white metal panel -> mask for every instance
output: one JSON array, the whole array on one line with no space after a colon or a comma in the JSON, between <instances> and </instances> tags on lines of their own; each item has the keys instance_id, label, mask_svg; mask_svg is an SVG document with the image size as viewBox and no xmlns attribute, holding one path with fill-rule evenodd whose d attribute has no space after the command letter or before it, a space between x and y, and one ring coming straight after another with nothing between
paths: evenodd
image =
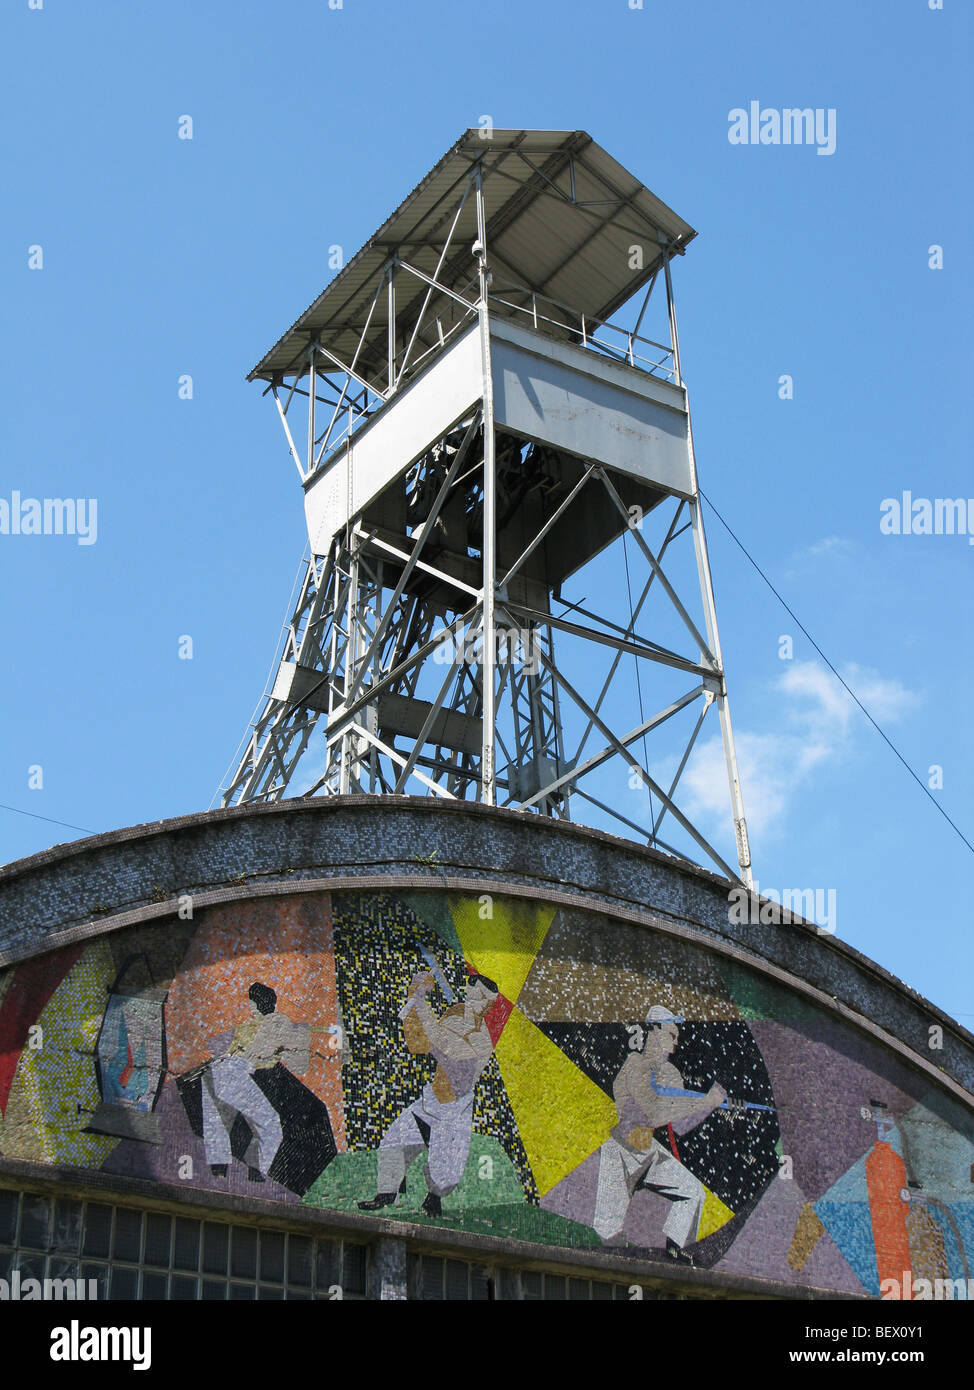
<instances>
[{"instance_id":1,"label":"white metal panel","mask_svg":"<svg viewBox=\"0 0 974 1390\"><path fill-rule=\"evenodd\" d=\"M328 681L322 672L286 660L281 662L271 694L272 699L284 702L295 701L306 701L308 707L323 712L327 712L328 704Z\"/></svg>"},{"instance_id":2,"label":"white metal panel","mask_svg":"<svg viewBox=\"0 0 974 1390\"><path fill-rule=\"evenodd\" d=\"M494 323L491 347L496 425L642 479L679 496L693 495L683 390L611 361L593 352L554 342L511 325Z\"/></svg>"},{"instance_id":3,"label":"white metal panel","mask_svg":"<svg viewBox=\"0 0 974 1390\"><path fill-rule=\"evenodd\" d=\"M377 414L376 418L353 436L350 446L340 452L318 478L311 482L306 493L305 506L310 542L316 554L326 553L330 541L352 516L357 515L428 448L439 439L481 398L483 382L478 329L476 325L432 362L427 369ZM349 498L348 474L351 479Z\"/></svg>"},{"instance_id":4,"label":"white metal panel","mask_svg":"<svg viewBox=\"0 0 974 1390\"><path fill-rule=\"evenodd\" d=\"M335 534L344 528L350 516L347 454L343 452L318 476L305 495L305 508L310 544L314 554L325 555Z\"/></svg>"},{"instance_id":5,"label":"white metal panel","mask_svg":"<svg viewBox=\"0 0 974 1390\"><path fill-rule=\"evenodd\" d=\"M593 348L555 338L545 329L540 331L530 327L524 317L515 323L500 320L492 314L490 321L492 336L580 372L613 382L626 391L634 392L682 414L686 414L686 391L662 375L657 376Z\"/></svg>"}]
</instances>

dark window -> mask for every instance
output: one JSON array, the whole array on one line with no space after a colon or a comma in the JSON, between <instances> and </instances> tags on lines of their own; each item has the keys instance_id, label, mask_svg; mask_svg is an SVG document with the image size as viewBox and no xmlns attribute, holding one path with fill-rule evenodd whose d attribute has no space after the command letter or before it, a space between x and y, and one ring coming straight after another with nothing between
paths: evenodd
<instances>
[{"instance_id":1,"label":"dark window","mask_svg":"<svg viewBox=\"0 0 974 1390\"><path fill-rule=\"evenodd\" d=\"M443 1300L443 1261L438 1258L424 1256L422 1264L422 1291L421 1296L424 1301Z\"/></svg>"},{"instance_id":2,"label":"dark window","mask_svg":"<svg viewBox=\"0 0 974 1390\"><path fill-rule=\"evenodd\" d=\"M312 1242L309 1237L291 1234L288 1238L288 1282L293 1285L310 1288L312 1280Z\"/></svg>"},{"instance_id":3,"label":"dark window","mask_svg":"<svg viewBox=\"0 0 974 1390\"><path fill-rule=\"evenodd\" d=\"M113 1301L123 1301L136 1300L138 1296L139 1273L137 1269L117 1265L112 1268L109 1298Z\"/></svg>"},{"instance_id":4,"label":"dark window","mask_svg":"<svg viewBox=\"0 0 974 1390\"><path fill-rule=\"evenodd\" d=\"M175 1222L173 1265L175 1269L195 1272L199 1265L200 1222L182 1218L177 1218Z\"/></svg>"},{"instance_id":5,"label":"dark window","mask_svg":"<svg viewBox=\"0 0 974 1390\"><path fill-rule=\"evenodd\" d=\"M86 1209L84 1227L83 1254L95 1257L108 1258L110 1243L112 1211L110 1207L88 1202Z\"/></svg>"},{"instance_id":6,"label":"dark window","mask_svg":"<svg viewBox=\"0 0 974 1390\"><path fill-rule=\"evenodd\" d=\"M64 1252L76 1253L79 1249L82 1224L82 1202L58 1199L55 1205L54 1230L52 1248Z\"/></svg>"},{"instance_id":7,"label":"dark window","mask_svg":"<svg viewBox=\"0 0 974 1390\"><path fill-rule=\"evenodd\" d=\"M203 1228L203 1269L205 1273L225 1275L227 1267L228 1226L207 1221Z\"/></svg>"},{"instance_id":8,"label":"dark window","mask_svg":"<svg viewBox=\"0 0 974 1390\"><path fill-rule=\"evenodd\" d=\"M142 1213L131 1209L116 1208L115 1219L115 1233L113 1245L113 1259L134 1263L139 1262L141 1250Z\"/></svg>"},{"instance_id":9,"label":"dark window","mask_svg":"<svg viewBox=\"0 0 974 1390\"><path fill-rule=\"evenodd\" d=\"M343 1297L365 1295L368 1246L217 1221L203 1221L132 1208L7 1191L0 1192L0 1230L10 1247L0 1250L0 1278L8 1278L15 1268L23 1279L85 1280L83 1296L87 1300L92 1280L99 1300L179 1300L328 1299L337 1287ZM466 1287L467 1265L453 1261L452 1279Z\"/></svg>"},{"instance_id":10,"label":"dark window","mask_svg":"<svg viewBox=\"0 0 974 1390\"><path fill-rule=\"evenodd\" d=\"M107 1300L109 1293L109 1269L108 1265L84 1263L82 1267L82 1277L85 1281L96 1281L97 1287L97 1299L101 1301ZM88 1283L86 1282L86 1297L88 1290Z\"/></svg>"},{"instance_id":11,"label":"dark window","mask_svg":"<svg viewBox=\"0 0 974 1390\"><path fill-rule=\"evenodd\" d=\"M47 1251L50 1242L51 1224L51 1204L49 1199L35 1194L24 1194L22 1203L20 1237L20 1245L30 1249Z\"/></svg>"},{"instance_id":12,"label":"dark window","mask_svg":"<svg viewBox=\"0 0 974 1390\"><path fill-rule=\"evenodd\" d=\"M167 1275L158 1272L144 1271L142 1278L141 1298L145 1300L158 1301L167 1300L167 1291L168 1279Z\"/></svg>"},{"instance_id":13,"label":"dark window","mask_svg":"<svg viewBox=\"0 0 974 1390\"><path fill-rule=\"evenodd\" d=\"M521 1276L522 1288L522 1297L526 1300L542 1300L544 1296L542 1289L542 1277L539 1273L532 1271L523 1271Z\"/></svg>"},{"instance_id":14,"label":"dark window","mask_svg":"<svg viewBox=\"0 0 974 1390\"><path fill-rule=\"evenodd\" d=\"M263 1282L283 1283L284 1273L285 1235L279 1231L260 1230L260 1277Z\"/></svg>"},{"instance_id":15,"label":"dark window","mask_svg":"<svg viewBox=\"0 0 974 1390\"><path fill-rule=\"evenodd\" d=\"M319 1292L329 1290L332 1286L341 1284L341 1247L339 1243L327 1240L317 1240L316 1245L316 1286Z\"/></svg>"},{"instance_id":16,"label":"dark window","mask_svg":"<svg viewBox=\"0 0 974 1390\"><path fill-rule=\"evenodd\" d=\"M257 1229L245 1227L235 1227L232 1231L231 1254L231 1274L236 1277L254 1280L257 1276Z\"/></svg>"},{"instance_id":17,"label":"dark window","mask_svg":"<svg viewBox=\"0 0 974 1390\"><path fill-rule=\"evenodd\" d=\"M16 1234L18 1210L18 1194L7 1190L0 1190L0 1244L14 1245L16 1238Z\"/></svg>"},{"instance_id":18,"label":"dark window","mask_svg":"<svg viewBox=\"0 0 974 1390\"><path fill-rule=\"evenodd\" d=\"M146 1217L145 1263L151 1266L168 1269L170 1262L170 1253L172 1222L170 1216L149 1213Z\"/></svg>"},{"instance_id":19,"label":"dark window","mask_svg":"<svg viewBox=\"0 0 974 1390\"><path fill-rule=\"evenodd\" d=\"M367 1249L364 1245L346 1244L343 1247L343 1277L340 1281L345 1295L351 1294L364 1295L366 1291Z\"/></svg>"},{"instance_id":20,"label":"dark window","mask_svg":"<svg viewBox=\"0 0 974 1390\"><path fill-rule=\"evenodd\" d=\"M44 1280L46 1259L41 1255L21 1255L17 1259L15 1268L19 1268L22 1286L28 1279Z\"/></svg>"},{"instance_id":21,"label":"dark window","mask_svg":"<svg viewBox=\"0 0 974 1390\"><path fill-rule=\"evenodd\" d=\"M76 1281L81 1277L77 1261L70 1258L51 1258L48 1262L47 1277L52 1280L67 1280ZM84 1295L87 1296L88 1288L84 1288Z\"/></svg>"},{"instance_id":22,"label":"dark window","mask_svg":"<svg viewBox=\"0 0 974 1390\"><path fill-rule=\"evenodd\" d=\"M446 1286L445 1295L448 1300L469 1300L469 1281L468 1266L464 1263L449 1259L446 1263Z\"/></svg>"}]
</instances>

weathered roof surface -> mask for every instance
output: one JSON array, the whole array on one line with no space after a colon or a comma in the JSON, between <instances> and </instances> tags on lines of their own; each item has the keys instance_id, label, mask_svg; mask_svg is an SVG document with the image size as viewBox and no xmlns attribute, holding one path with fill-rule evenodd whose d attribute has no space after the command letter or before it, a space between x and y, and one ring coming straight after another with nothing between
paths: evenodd
<instances>
[{"instance_id":1,"label":"weathered roof surface","mask_svg":"<svg viewBox=\"0 0 974 1390\"><path fill-rule=\"evenodd\" d=\"M488 263L494 276L493 295L502 297L511 283L533 290L594 321L603 321L649 280L661 263L665 246L680 254L696 232L583 131L494 131L486 140L479 129L468 129L249 374L249 379L275 380L307 370L308 345L316 339L347 363L352 358L391 254L432 276L471 171L481 161L486 206ZM470 249L477 233L475 200L471 194L464 205L439 281L454 293L475 298L477 264ZM381 294L358 360L367 373L379 370L387 355L388 321L387 295ZM397 275L397 327L400 334L411 332L429 287L420 280L401 271ZM439 314L446 330L464 310L446 295L434 290L426 317L432 326ZM492 304L492 313L515 317L517 311ZM631 266L633 245L641 247L641 266Z\"/></svg>"}]
</instances>

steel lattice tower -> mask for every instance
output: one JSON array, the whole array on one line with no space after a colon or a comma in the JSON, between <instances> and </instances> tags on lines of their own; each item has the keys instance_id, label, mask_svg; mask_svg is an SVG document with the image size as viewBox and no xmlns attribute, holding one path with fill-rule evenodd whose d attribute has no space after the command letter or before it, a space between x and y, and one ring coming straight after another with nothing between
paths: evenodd
<instances>
[{"instance_id":1,"label":"steel lattice tower","mask_svg":"<svg viewBox=\"0 0 974 1390\"><path fill-rule=\"evenodd\" d=\"M591 804L662 849L688 857L659 836L668 816L718 870L751 884L750 860L677 331L670 264L696 233L583 132L468 130L250 374L272 395L304 490L310 548L274 677L221 797L225 806L284 797L320 720L325 732L306 794L417 792L581 820ZM680 782L709 708L717 704L739 866L733 871L679 805ZM638 566L637 600L614 598L602 614L562 597L562 585L621 543ZM624 775L649 791L648 812L635 820L610 791L610 804L595 795L603 767L621 760ZM662 561L687 531L693 544L692 580L666 573ZM622 661L644 672L656 712L637 711ZM682 727L652 776L648 746ZM664 343L644 336L650 308L662 317ZM610 321L630 300L639 307L630 328ZM655 600L653 637L644 631L649 598ZM648 540L648 519L659 523L659 540Z\"/></svg>"}]
</instances>

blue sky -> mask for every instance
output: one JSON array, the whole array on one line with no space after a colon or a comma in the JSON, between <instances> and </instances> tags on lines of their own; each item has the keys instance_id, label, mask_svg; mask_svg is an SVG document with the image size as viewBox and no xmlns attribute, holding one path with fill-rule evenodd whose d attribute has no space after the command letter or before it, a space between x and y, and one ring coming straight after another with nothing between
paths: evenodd
<instances>
[{"instance_id":1,"label":"blue sky","mask_svg":"<svg viewBox=\"0 0 974 1390\"><path fill-rule=\"evenodd\" d=\"M6 200L0 271L6 316L0 495L97 498L98 538L0 535L3 737L0 802L95 832L206 808L262 689L304 540L301 493L273 409L244 375L328 281L327 247L355 250L467 126L584 128L699 231L674 277L702 487L925 783L937 764L944 784L932 794L974 841L974 739L969 711L974 554L966 535L881 535L880 504L887 497L974 497L971 397L971 6L961 0L834 0L629 6L628 0L376 3L372 0L134 4L9 0L0 19ZM762 886L835 889L838 933L972 1027L972 856L857 711L711 514L707 527L755 867ZM836 150L729 143L729 112L750 105L835 109ZM0 862L20 858L78 832L0 810ZM711 774L715 748L707 744L688 785L700 821L727 846L723 786ZM178 399L178 378L193 375L193 401ZM193 660L177 659L181 635L193 636ZM176 138L183 114L193 116L193 140ZM778 399L783 374L794 378L794 399ZM793 660L779 659L779 637L791 634ZM29 247L43 247L43 269L29 269Z\"/></svg>"}]
</instances>

